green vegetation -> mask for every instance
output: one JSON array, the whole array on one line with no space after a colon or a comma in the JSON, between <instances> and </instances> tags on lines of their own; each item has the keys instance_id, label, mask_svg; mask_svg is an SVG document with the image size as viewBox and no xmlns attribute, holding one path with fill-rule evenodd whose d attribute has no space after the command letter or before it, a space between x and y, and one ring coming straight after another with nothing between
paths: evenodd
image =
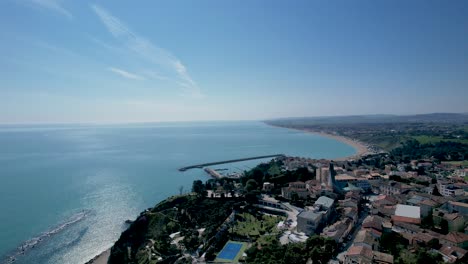
<instances>
[{"instance_id":1,"label":"green vegetation","mask_svg":"<svg viewBox=\"0 0 468 264\"><path fill-rule=\"evenodd\" d=\"M465 144L453 142L445 142L443 141L432 144L422 144L415 140L408 141L400 147L391 151L391 155L393 156L395 160L408 161L412 159L423 159L432 157L441 161L461 161L468 157L468 144Z\"/></svg>"},{"instance_id":2,"label":"green vegetation","mask_svg":"<svg viewBox=\"0 0 468 264\"><path fill-rule=\"evenodd\" d=\"M327 263L335 254L337 250L337 245L334 240L318 236L312 236L304 243L292 243L285 245L281 245L277 239L267 245L254 245L246 251L247 255L247 263L276 263L283 264L306 263L308 259L312 259L312 263Z\"/></svg>"},{"instance_id":3,"label":"green vegetation","mask_svg":"<svg viewBox=\"0 0 468 264\"><path fill-rule=\"evenodd\" d=\"M441 136L433 136L422 135L418 136L413 136L413 138L420 142L418 143L425 144L429 144L441 142L456 142L464 144L468 144L468 139L450 138L445 138Z\"/></svg>"},{"instance_id":4,"label":"green vegetation","mask_svg":"<svg viewBox=\"0 0 468 264\"><path fill-rule=\"evenodd\" d=\"M468 167L468 160L465 160L461 161L445 161L441 163L446 163L451 164L455 166L459 166Z\"/></svg>"},{"instance_id":5,"label":"green vegetation","mask_svg":"<svg viewBox=\"0 0 468 264\"><path fill-rule=\"evenodd\" d=\"M200 241L207 241L216 236L217 230L225 220L231 213L236 200L214 199L209 199L193 195L185 195L170 198L160 203L150 210L143 212L121 236L112 248L109 263L113 264L118 263L156 263L159 256L168 261L177 259L180 255L181 251L175 246L170 244L169 233L180 232L188 237L181 242L188 247L188 251L193 251ZM199 228L206 228L203 236L199 237L196 230ZM154 258L151 254L155 254Z\"/></svg>"},{"instance_id":6,"label":"green vegetation","mask_svg":"<svg viewBox=\"0 0 468 264\"><path fill-rule=\"evenodd\" d=\"M242 213L237 216L237 220L236 224L232 229L232 233L239 236L250 237L257 237L266 233L270 233L275 231L277 223L285 218L279 216L261 215L255 216L251 214L247 213Z\"/></svg>"},{"instance_id":7,"label":"green vegetation","mask_svg":"<svg viewBox=\"0 0 468 264\"><path fill-rule=\"evenodd\" d=\"M376 115L372 116L356 116L334 117L284 119L267 121L268 124L285 127L299 129L304 129L340 135L361 141L382 150L389 151L399 147L404 143L411 140L417 140L420 144L446 142L452 142L468 144L468 114L428 114L426 115L402 116Z\"/></svg>"},{"instance_id":8,"label":"green vegetation","mask_svg":"<svg viewBox=\"0 0 468 264\"><path fill-rule=\"evenodd\" d=\"M395 233L383 233L380 242L380 248L385 252L390 254L394 256L394 264L415 264L419 263L432 264L440 264L444 263L440 254L428 252L425 248L420 248L414 252L408 250L408 241L399 234ZM431 248L438 248L440 243L436 240L430 240L427 246Z\"/></svg>"}]
</instances>

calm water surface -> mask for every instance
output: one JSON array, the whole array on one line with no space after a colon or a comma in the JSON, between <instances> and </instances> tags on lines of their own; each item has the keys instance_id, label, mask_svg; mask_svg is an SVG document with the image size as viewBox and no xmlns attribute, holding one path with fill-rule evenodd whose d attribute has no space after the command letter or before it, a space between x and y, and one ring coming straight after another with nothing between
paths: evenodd
<instances>
[{"instance_id":1,"label":"calm water surface","mask_svg":"<svg viewBox=\"0 0 468 264\"><path fill-rule=\"evenodd\" d=\"M83 263L112 245L125 227L124 220L133 219L144 209L152 206L169 195L177 194L180 185L189 190L194 179L209 179L202 170L177 171L178 167L199 163L252 156L282 153L290 155L318 158L335 158L355 154L354 148L335 140L292 130L268 126L259 122L212 122L208 123L170 123L123 125L99 125L0 126L0 257L0 263L5 262L7 255L19 254L15 263ZM261 161L250 161L223 166L235 171L251 168ZM19 253L22 245L27 245L23 254Z\"/></svg>"}]
</instances>

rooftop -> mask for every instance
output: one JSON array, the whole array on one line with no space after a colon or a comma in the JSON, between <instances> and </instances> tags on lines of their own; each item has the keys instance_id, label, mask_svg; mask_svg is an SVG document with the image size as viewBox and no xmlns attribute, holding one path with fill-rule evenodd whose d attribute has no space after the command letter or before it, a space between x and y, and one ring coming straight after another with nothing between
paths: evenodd
<instances>
[{"instance_id":1,"label":"rooftop","mask_svg":"<svg viewBox=\"0 0 468 264\"><path fill-rule=\"evenodd\" d=\"M364 256L370 259L372 259L373 253L371 249L367 247L361 246L353 246L348 249L347 254L349 256Z\"/></svg>"},{"instance_id":2,"label":"rooftop","mask_svg":"<svg viewBox=\"0 0 468 264\"><path fill-rule=\"evenodd\" d=\"M463 243L467 241L468 241L468 234L466 234L459 232L451 232L445 236L446 241L447 240L458 244L459 243Z\"/></svg>"},{"instance_id":3,"label":"rooftop","mask_svg":"<svg viewBox=\"0 0 468 264\"><path fill-rule=\"evenodd\" d=\"M333 205L334 201L334 200L325 196L320 196L322 197L319 197L317 201L313 204L318 205L319 205L323 206L327 208L329 208Z\"/></svg>"},{"instance_id":4,"label":"rooftop","mask_svg":"<svg viewBox=\"0 0 468 264\"><path fill-rule=\"evenodd\" d=\"M397 204L395 212L395 216L398 216L411 218L415 218L419 219L420 217L420 207L416 206L411 206L407 205Z\"/></svg>"},{"instance_id":5,"label":"rooftop","mask_svg":"<svg viewBox=\"0 0 468 264\"><path fill-rule=\"evenodd\" d=\"M300 213L297 217L300 218L298 217L304 218L310 220L316 220L320 217L321 217L323 211L321 212L315 212L311 210L309 211L304 211Z\"/></svg>"},{"instance_id":6,"label":"rooftop","mask_svg":"<svg viewBox=\"0 0 468 264\"><path fill-rule=\"evenodd\" d=\"M376 251L374 251L373 254L373 259L377 261L379 264L380 262L393 263L394 261L394 257L392 255Z\"/></svg>"},{"instance_id":7,"label":"rooftop","mask_svg":"<svg viewBox=\"0 0 468 264\"><path fill-rule=\"evenodd\" d=\"M451 201L449 201L450 204L463 207L467 207L468 209L468 204L466 203Z\"/></svg>"}]
</instances>

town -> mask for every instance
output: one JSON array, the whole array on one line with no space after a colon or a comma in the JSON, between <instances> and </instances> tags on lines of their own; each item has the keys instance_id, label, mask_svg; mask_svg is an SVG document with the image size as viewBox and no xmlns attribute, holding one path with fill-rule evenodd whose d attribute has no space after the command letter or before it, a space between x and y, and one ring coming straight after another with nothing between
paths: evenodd
<instances>
[{"instance_id":1,"label":"town","mask_svg":"<svg viewBox=\"0 0 468 264\"><path fill-rule=\"evenodd\" d=\"M216 177L205 182L195 180L191 193L170 198L167 202L143 212L134 224L145 221L145 234L138 243L131 245L128 240L118 241L113 249L110 260L139 258L145 261L136 263L162 263L166 261L180 263L227 262L268 263L438 263L467 263L468 237L467 219L468 213L468 181L468 168L464 162L444 162L434 159L407 160L385 153L364 156L360 158L338 161L281 156L259 165L237 178ZM152 222L160 223L153 228L171 227L148 240ZM159 213L157 221L147 219ZM132 226L127 232L132 233L138 226ZM118 248L122 245L126 245L125 251ZM126 237L125 231L120 240Z\"/></svg>"}]
</instances>

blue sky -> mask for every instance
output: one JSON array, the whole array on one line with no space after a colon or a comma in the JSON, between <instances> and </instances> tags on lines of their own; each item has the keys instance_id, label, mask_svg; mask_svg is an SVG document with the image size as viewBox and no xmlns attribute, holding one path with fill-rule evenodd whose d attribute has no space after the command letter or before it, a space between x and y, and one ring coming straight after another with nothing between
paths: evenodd
<instances>
[{"instance_id":1,"label":"blue sky","mask_svg":"<svg viewBox=\"0 0 468 264\"><path fill-rule=\"evenodd\" d=\"M262 119L295 116L319 116L380 113L405 114L436 112L468 112L468 2L462 1L155 1L0 0L0 123L125 122Z\"/></svg>"}]
</instances>

